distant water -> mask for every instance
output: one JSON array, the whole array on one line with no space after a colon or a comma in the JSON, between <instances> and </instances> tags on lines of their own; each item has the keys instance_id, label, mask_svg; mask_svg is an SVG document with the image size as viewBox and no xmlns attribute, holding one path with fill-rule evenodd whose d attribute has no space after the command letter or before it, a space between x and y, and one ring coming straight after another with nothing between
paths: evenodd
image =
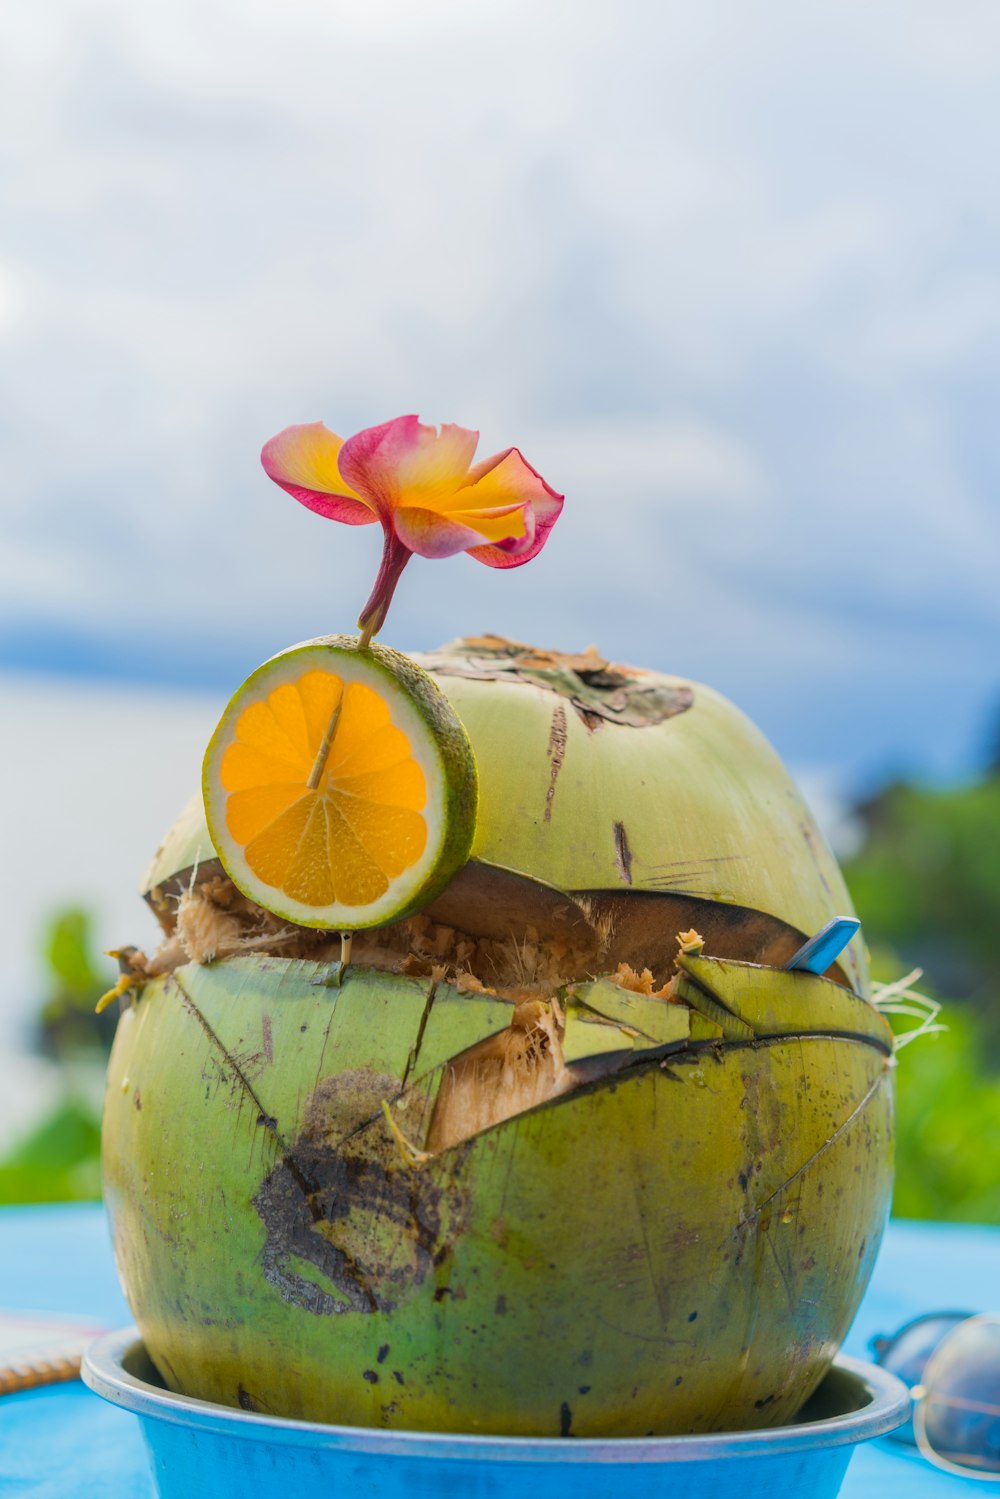
<instances>
[{"instance_id":1,"label":"distant water","mask_svg":"<svg viewBox=\"0 0 1000 1499\"><path fill-rule=\"evenodd\" d=\"M135 888L159 841L199 783L201 755L224 704L219 696L65 679L0 674L0 904L3 915L3 954L0 960L0 1095L4 1102L0 1135L0 1151L48 1108L58 1086L53 1068L28 1053L30 1023L47 988L38 946L47 916L64 905L77 904L92 910L100 950L128 943L156 945L158 928ZM852 832L831 778L815 771L798 778L828 836L841 843Z\"/></svg>"},{"instance_id":2,"label":"distant water","mask_svg":"<svg viewBox=\"0 0 1000 1499\"><path fill-rule=\"evenodd\" d=\"M52 1067L27 1053L30 1023L46 991L46 977L38 950L47 916L64 905L77 904L91 909L100 950L130 942L140 946L156 942L156 924L137 892L137 884L157 844L199 782L201 755L224 704L219 697L94 683L81 680L0 674L0 903L4 947L0 963L0 1094L4 1102L0 1135L0 1150L49 1106L57 1086Z\"/></svg>"}]
</instances>

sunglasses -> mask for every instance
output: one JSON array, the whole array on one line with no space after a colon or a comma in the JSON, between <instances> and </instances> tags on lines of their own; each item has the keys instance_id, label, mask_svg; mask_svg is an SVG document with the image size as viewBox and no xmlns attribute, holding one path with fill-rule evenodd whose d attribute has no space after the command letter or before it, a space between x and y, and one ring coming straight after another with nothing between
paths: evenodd
<instances>
[{"instance_id":1,"label":"sunglasses","mask_svg":"<svg viewBox=\"0 0 1000 1499\"><path fill-rule=\"evenodd\" d=\"M939 1312L921 1316L903 1326L893 1337L874 1337L870 1346L878 1364L910 1385L913 1402L912 1420L891 1435L892 1439L914 1443L928 1460L952 1474L1000 1483L1000 1317L957 1312Z\"/></svg>"}]
</instances>

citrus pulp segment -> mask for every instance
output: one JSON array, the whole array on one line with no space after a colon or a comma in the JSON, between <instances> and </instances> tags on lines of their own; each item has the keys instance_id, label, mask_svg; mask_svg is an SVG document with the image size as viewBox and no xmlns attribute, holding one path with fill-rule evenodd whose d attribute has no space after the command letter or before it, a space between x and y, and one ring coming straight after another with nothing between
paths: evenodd
<instances>
[{"instance_id":1,"label":"citrus pulp segment","mask_svg":"<svg viewBox=\"0 0 1000 1499\"><path fill-rule=\"evenodd\" d=\"M395 921L432 900L467 859L474 831L477 792L475 762L467 734L439 688L416 663L380 645L360 649L351 637L331 637L291 648L260 667L232 698L211 741L204 761L203 788L209 831L222 864L243 894L284 919L320 929L355 930Z\"/></svg>"}]
</instances>

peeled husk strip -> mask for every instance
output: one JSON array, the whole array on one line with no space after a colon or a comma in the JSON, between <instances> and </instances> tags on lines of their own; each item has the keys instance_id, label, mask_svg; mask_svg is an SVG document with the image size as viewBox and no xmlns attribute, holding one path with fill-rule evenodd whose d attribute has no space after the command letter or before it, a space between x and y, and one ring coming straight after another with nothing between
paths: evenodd
<instances>
[{"instance_id":1,"label":"peeled husk strip","mask_svg":"<svg viewBox=\"0 0 1000 1499\"><path fill-rule=\"evenodd\" d=\"M572 933L542 938L533 926L505 940L470 935L422 914L382 929L353 935L352 965L451 986L457 994L497 995L511 1004L509 1025L453 1059L444 1071L426 1142L427 1152L441 1151L489 1127L546 1102L622 1064L620 1034L611 1022L601 1022L608 1038L602 1055L601 1038L595 1035L596 1060L568 1067L562 1055L566 1018L557 997L569 983L595 978L594 951L609 948L613 927L609 914L602 914L579 943ZM222 873L188 884L176 898L154 902L165 930L163 944L152 957L129 948L127 962L138 983L170 973L190 962L202 965L233 958L267 956L334 964L341 958L340 937L288 924L251 901ZM671 978L658 984L648 966L637 970L623 960L606 978L628 992L667 1003L673 998Z\"/></svg>"},{"instance_id":2,"label":"peeled husk strip","mask_svg":"<svg viewBox=\"0 0 1000 1499\"><path fill-rule=\"evenodd\" d=\"M604 910L580 945L570 935L541 937L533 927L505 940L476 936L421 915L375 931L355 934L352 963L365 970L430 981L428 1014L439 986L458 996L496 996L508 1014L507 1023L446 1060L421 1140L409 1142L413 1158L433 1155L634 1062L637 1056L693 1041L745 1040L788 1028L787 1006L802 990L802 1002L815 1010L816 998L805 995L801 976L703 956L704 939L694 930L674 935L673 960L667 973L622 960L599 978L593 962L595 938L600 961L614 945L614 923ZM226 959L259 956L337 965L341 955L340 937L286 924L242 895L223 874L191 882L173 902L160 902L165 941L152 959L130 949L129 963L139 982L171 972L188 961L203 965ZM835 1008L847 1005L852 1029L874 1035L883 1023L865 999L821 980ZM754 974L760 977L762 998L776 992L783 997L776 1016L770 1007L747 1011L745 994L756 994ZM681 1030L643 1017L681 1008L695 1018ZM567 1053L567 1023L576 1027ZM808 1025L808 1010L799 1016Z\"/></svg>"}]
</instances>

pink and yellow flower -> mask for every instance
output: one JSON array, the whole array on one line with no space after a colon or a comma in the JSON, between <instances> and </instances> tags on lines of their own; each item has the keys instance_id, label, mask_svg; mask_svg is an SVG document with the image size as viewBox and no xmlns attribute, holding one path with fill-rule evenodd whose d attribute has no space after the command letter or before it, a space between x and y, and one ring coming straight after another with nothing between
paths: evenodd
<instances>
[{"instance_id":1,"label":"pink and yellow flower","mask_svg":"<svg viewBox=\"0 0 1000 1499\"><path fill-rule=\"evenodd\" d=\"M380 521L384 534L382 562L374 588L358 620L365 641L380 630L398 580L411 554L440 559L464 551L490 567L517 567L537 556L560 513L564 501L513 447L473 465L479 433L454 425L428 426L406 415L343 440L320 423L291 426L265 444L260 458L268 475L303 505L323 516L356 526Z\"/></svg>"}]
</instances>

